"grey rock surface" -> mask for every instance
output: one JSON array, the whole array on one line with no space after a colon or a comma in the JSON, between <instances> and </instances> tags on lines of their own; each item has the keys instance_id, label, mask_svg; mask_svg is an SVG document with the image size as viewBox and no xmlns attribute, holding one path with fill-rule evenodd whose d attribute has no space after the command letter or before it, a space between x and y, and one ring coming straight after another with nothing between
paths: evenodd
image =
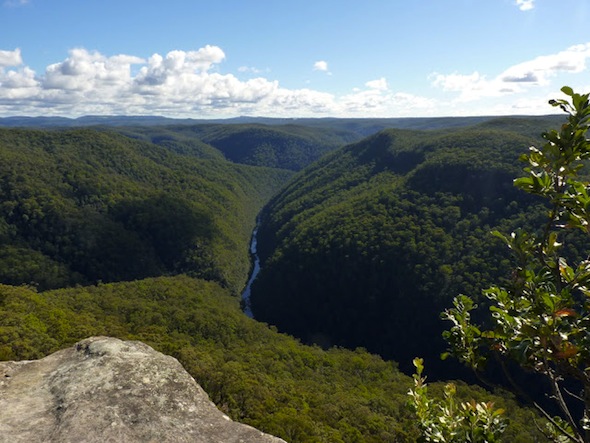
<instances>
[{"instance_id":1,"label":"grey rock surface","mask_svg":"<svg viewBox=\"0 0 590 443\"><path fill-rule=\"evenodd\" d=\"M284 441L243 424L232 421L215 407L207 395L176 359L159 353L143 343L104 337L92 337L42 359L33 361L0 362L0 441L14 443L130 442L267 443L279 443Z\"/></svg>"}]
</instances>

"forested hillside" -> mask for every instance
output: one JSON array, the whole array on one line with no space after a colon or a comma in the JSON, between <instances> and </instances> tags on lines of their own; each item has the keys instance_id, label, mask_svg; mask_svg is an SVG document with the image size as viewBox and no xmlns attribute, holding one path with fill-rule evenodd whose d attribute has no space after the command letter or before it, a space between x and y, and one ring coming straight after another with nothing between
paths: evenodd
<instances>
[{"instance_id":1,"label":"forested hillside","mask_svg":"<svg viewBox=\"0 0 590 443\"><path fill-rule=\"evenodd\" d=\"M150 136L150 141L179 151L186 149L187 143L191 143L201 155L210 155L205 146L213 147L224 155L226 159L236 163L292 170L297 171L308 165L326 153L362 137L354 132L340 129L333 129L328 126L316 128L298 125L276 125L270 126L258 124L201 124L197 125L182 125L144 128L138 127L120 130L126 135L134 135L140 137Z\"/></svg>"},{"instance_id":2,"label":"forested hillside","mask_svg":"<svg viewBox=\"0 0 590 443\"><path fill-rule=\"evenodd\" d=\"M237 163L288 169L298 171L328 152L349 143L354 142L388 128L428 130L436 131L480 125L488 125L492 128L514 131L537 136L539 128L555 126L558 116L546 116L521 118L513 117L500 118L484 117L389 118L267 118L245 117L216 120L174 119L152 116L85 116L75 119L52 117L18 117L0 118L0 127L76 128L85 127L118 132L126 136L161 146L181 154L204 158L224 158Z\"/></svg>"},{"instance_id":3,"label":"forested hillside","mask_svg":"<svg viewBox=\"0 0 590 443\"><path fill-rule=\"evenodd\" d=\"M534 201L525 201L511 187L511 178L519 172L515 158L532 140L506 130L512 121L498 123L502 130L485 126L428 132L390 129L338 150L338 139L351 133L282 127L271 130L254 124L230 129L211 125L195 136L196 126L177 128L171 126L69 129L0 129L0 360L39 358L94 334L141 340L179 359L220 408L233 418L293 442L414 442L419 436L414 417L406 406L411 379L396 369L418 354L427 358L428 373L436 367L439 330L437 314L458 291L476 291L482 282L505 271L501 248L486 235L492 226L506 228L534 216ZM255 311L257 318L320 345L364 346L383 355L385 359L362 350L307 346L267 325L248 318L240 311L238 296L250 269L248 244L258 211L281 189L263 214L259 243L265 267L256 284ZM460 383L459 398L496 401L512 418L506 441L523 442L542 441L531 412L520 408L505 394L494 395ZM333 151L296 175L286 169L247 165L238 163L268 164L263 151L301 168L329 149ZM440 396L442 388L434 383L432 393Z\"/></svg>"},{"instance_id":4,"label":"forested hillside","mask_svg":"<svg viewBox=\"0 0 590 443\"><path fill-rule=\"evenodd\" d=\"M295 340L245 316L239 309L238 299L215 283L179 276L57 290L40 293L25 287L0 286L0 358L4 360L39 358L89 336L106 335L143 341L160 351L176 357L204 388L220 409L236 419L283 438L292 443L323 442L363 442L372 443L416 441L419 435L415 419L406 406L411 379L398 371L395 364L361 350L332 349L328 351L303 345ZM460 383L459 398L491 399L506 409L512 421L506 435L507 441L524 443L545 441L532 423L535 414L517 407L514 401ZM432 384L432 393L440 395L443 387Z\"/></svg>"},{"instance_id":5,"label":"forested hillside","mask_svg":"<svg viewBox=\"0 0 590 443\"><path fill-rule=\"evenodd\" d=\"M9 284L31 283L45 289L104 281L130 280L152 276L184 273L217 281L237 293L243 285L250 267L247 246L256 215L262 205L290 175L285 171L236 165L220 160L202 160L189 156L182 156L150 143L142 143L117 134L86 129L54 131L3 129L0 134L0 281Z\"/></svg>"},{"instance_id":6,"label":"forested hillside","mask_svg":"<svg viewBox=\"0 0 590 443\"><path fill-rule=\"evenodd\" d=\"M405 371L412 371L411 359L418 355L426 357L430 372L438 376L450 375L447 363L440 363L439 355L446 348L440 335L444 327L438 316L459 292L477 296L491 281L508 277L508 254L503 245L489 234L494 228L507 233L544 213L534 199L516 191L511 182L521 172L518 157L536 140L529 133L541 134L543 120L502 119L469 128L441 131L387 130L330 154L300 173L264 210L259 231L259 249L262 259L262 269L252 289L252 308L256 317L307 341L323 345L360 346L398 362ZM525 127L524 136L511 130Z\"/></svg>"}]
</instances>

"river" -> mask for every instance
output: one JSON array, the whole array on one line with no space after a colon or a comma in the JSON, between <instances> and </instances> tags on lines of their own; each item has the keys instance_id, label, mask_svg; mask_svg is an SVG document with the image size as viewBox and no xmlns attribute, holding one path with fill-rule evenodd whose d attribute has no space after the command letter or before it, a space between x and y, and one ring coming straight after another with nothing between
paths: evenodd
<instances>
[{"instance_id":1,"label":"river","mask_svg":"<svg viewBox=\"0 0 590 443\"><path fill-rule=\"evenodd\" d=\"M250 253L253 260L254 264L250 277L246 286L242 294L242 301L243 311L249 318L254 318L253 313L251 307L251 302L250 298L251 292L251 287L253 282L258 274L260 270L260 262L259 258L257 254L257 234L258 228L256 227L253 232L250 247Z\"/></svg>"}]
</instances>

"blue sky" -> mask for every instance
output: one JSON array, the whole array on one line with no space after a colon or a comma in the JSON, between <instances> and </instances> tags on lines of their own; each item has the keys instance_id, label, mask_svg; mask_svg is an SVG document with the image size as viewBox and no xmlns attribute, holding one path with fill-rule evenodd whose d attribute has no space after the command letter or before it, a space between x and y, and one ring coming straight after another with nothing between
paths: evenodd
<instances>
[{"instance_id":1,"label":"blue sky","mask_svg":"<svg viewBox=\"0 0 590 443\"><path fill-rule=\"evenodd\" d=\"M356 0L302 0L295 2L276 0L0 0L0 116L27 115L163 115L173 117L214 118L244 115L294 117L372 117L543 114L553 112L546 101L560 96L559 89L567 84L582 92L590 91L590 0Z\"/></svg>"}]
</instances>

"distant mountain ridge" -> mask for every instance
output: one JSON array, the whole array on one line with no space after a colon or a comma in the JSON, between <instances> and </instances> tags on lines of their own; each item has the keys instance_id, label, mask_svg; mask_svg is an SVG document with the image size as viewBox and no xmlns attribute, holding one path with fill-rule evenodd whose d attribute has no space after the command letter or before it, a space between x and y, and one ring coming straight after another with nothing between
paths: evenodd
<instances>
[{"instance_id":1,"label":"distant mountain ridge","mask_svg":"<svg viewBox=\"0 0 590 443\"><path fill-rule=\"evenodd\" d=\"M44 128L55 127L106 126L145 126L213 124L260 124L272 126L277 125L290 125L328 127L345 129L364 135L369 135L385 128L428 129L434 129L469 126L499 118L518 119L554 119L555 115L537 116L513 116L507 117L485 116L455 117L406 117L384 118L340 118L336 117L314 118L287 118L255 117L243 116L223 119L173 118L158 116L145 116L88 115L74 118L51 116L13 116L0 118L0 127L40 127Z\"/></svg>"},{"instance_id":2,"label":"distant mountain ridge","mask_svg":"<svg viewBox=\"0 0 590 443\"><path fill-rule=\"evenodd\" d=\"M538 128L555 126L558 115L527 117L493 117L489 116L473 117L385 118L287 118L241 117L227 119L176 119L158 116L85 116L77 118L49 117L14 117L0 118L0 127L32 128L57 130L72 128L89 128L105 131L114 131L132 139L155 144L178 154L205 159L229 160L234 163L298 171L316 161L326 153L390 128L429 131L445 131L468 127L477 127L509 131L532 136L538 135Z\"/></svg>"}]
</instances>

